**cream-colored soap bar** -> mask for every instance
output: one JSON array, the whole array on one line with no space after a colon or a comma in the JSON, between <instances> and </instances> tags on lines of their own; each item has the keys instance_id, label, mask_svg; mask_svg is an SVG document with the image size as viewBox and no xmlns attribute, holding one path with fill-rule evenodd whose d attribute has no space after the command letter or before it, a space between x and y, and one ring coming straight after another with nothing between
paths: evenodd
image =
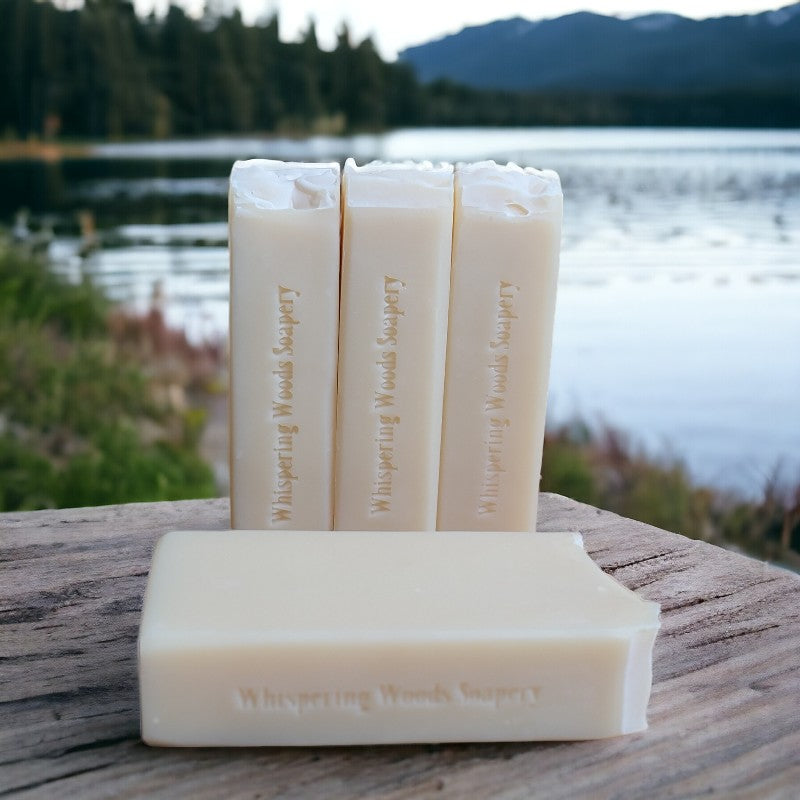
<instances>
[{"instance_id":1,"label":"cream-colored soap bar","mask_svg":"<svg viewBox=\"0 0 800 800\"><path fill-rule=\"evenodd\" d=\"M453 198L453 169L450 165L372 163L360 168L350 159L345 166L343 180L344 202L336 473L335 528L341 530L435 530L450 270Z\"/></svg>"},{"instance_id":2,"label":"cream-colored soap bar","mask_svg":"<svg viewBox=\"0 0 800 800\"><path fill-rule=\"evenodd\" d=\"M348 532L344 533L206 532L168 533L157 546L145 597L139 642L142 737L148 744L186 746L311 745L463 741L564 740L614 736L644 729L651 679L651 652L658 625L658 605L643 600L602 572L584 552L579 534Z\"/></svg>"},{"instance_id":3,"label":"cream-colored soap bar","mask_svg":"<svg viewBox=\"0 0 800 800\"><path fill-rule=\"evenodd\" d=\"M339 284L340 172L338 164L304 164L255 160L236 162L231 173L229 213L231 274L230 293L230 335L231 349L230 416L231 523L234 528L331 530L333 522L333 445L335 418Z\"/></svg>"},{"instance_id":4,"label":"cream-colored soap bar","mask_svg":"<svg viewBox=\"0 0 800 800\"><path fill-rule=\"evenodd\" d=\"M460 167L456 170L453 257L438 514L438 529L535 531L559 257L562 210L562 194L557 173L484 162Z\"/></svg>"}]
</instances>

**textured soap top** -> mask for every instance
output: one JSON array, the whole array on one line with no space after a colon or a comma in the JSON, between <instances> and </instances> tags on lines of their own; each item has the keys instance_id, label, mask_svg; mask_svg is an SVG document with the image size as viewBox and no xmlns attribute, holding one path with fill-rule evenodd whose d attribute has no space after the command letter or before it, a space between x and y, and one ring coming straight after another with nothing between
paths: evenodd
<instances>
[{"instance_id":1,"label":"textured soap top","mask_svg":"<svg viewBox=\"0 0 800 800\"><path fill-rule=\"evenodd\" d=\"M370 206L404 208L452 207L454 166L448 164L433 165L429 162L406 162L390 163L375 161L359 167L351 157L345 164L343 181L346 204L350 206Z\"/></svg>"},{"instance_id":2,"label":"textured soap top","mask_svg":"<svg viewBox=\"0 0 800 800\"><path fill-rule=\"evenodd\" d=\"M658 625L658 605L643 600L605 574L585 553L579 534L349 532L238 532L227 533L205 531L168 533L157 545L141 629L166 640L182 635L221 637L259 632L300 639L310 635L352 640L373 639L376 635L400 637L413 630L416 637L459 639L463 634L514 637L522 632L558 638ZM335 586L336 604L322 601ZM492 604L485 603L485 591L491 588ZM159 578L161 569L170 579Z\"/></svg>"},{"instance_id":3,"label":"textured soap top","mask_svg":"<svg viewBox=\"0 0 800 800\"><path fill-rule=\"evenodd\" d=\"M551 170L539 170L532 168L522 168L515 164L499 165L492 161L485 161L472 164L459 164L455 174L456 194L462 206L510 217L521 217L561 210L562 192L558 174Z\"/></svg>"},{"instance_id":4,"label":"textured soap top","mask_svg":"<svg viewBox=\"0 0 800 800\"><path fill-rule=\"evenodd\" d=\"M305 210L338 208L340 200L339 187L340 168L338 163L310 163L288 162L260 159L235 161L230 178L230 205L240 213L256 212L263 210Z\"/></svg>"}]
</instances>

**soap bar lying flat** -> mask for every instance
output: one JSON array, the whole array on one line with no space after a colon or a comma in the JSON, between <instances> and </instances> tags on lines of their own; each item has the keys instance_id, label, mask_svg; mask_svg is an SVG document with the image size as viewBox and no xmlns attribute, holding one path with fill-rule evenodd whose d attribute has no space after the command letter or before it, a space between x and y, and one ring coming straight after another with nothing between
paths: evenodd
<instances>
[{"instance_id":1,"label":"soap bar lying flat","mask_svg":"<svg viewBox=\"0 0 800 800\"><path fill-rule=\"evenodd\" d=\"M453 209L453 167L448 165L372 163L360 168L350 159L344 166L343 187L342 290L336 454L335 528L341 530L435 530L438 485Z\"/></svg>"},{"instance_id":2,"label":"soap bar lying flat","mask_svg":"<svg viewBox=\"0 0 800 800\"><path fill-rule=\"evenodd\" d=\"M338 163L306 164L254 160L236 162L231 173L229 210L231 269L230 304L231 375L230 410L231 527L238 528L308 529L331 530L333 523L333 443L335 419L339 280L340 187Z\"/></svg>"},{"instance_id":3,"label":"soap bar lying flat","mask_svg":"<svg viewBox=\"0 0 800 800\"><path fill-rule=\"evenodd\" d=\"M457 167L455 183L455 215L438 515L439 530L535 531L559 256L563 198L557 173L484 162Z\"/></svg>"},{"instance_id":4,"label":"soap bar lying flat","mask_svg":"<svg viewBox=\"0 0 800 800\"><path fill-rule=\"evenodd\" d=\"M325 745L462 741L560 740L606 737L644 729L651 682L651 652L658 625L658 605L643 600L605 574L585 555L579 534L348 532L331 533L231 532L173 532L162 538L156 549L144 603L139 644L142 737L148 744L174 746Z\"/></svg>"}]
</instances>

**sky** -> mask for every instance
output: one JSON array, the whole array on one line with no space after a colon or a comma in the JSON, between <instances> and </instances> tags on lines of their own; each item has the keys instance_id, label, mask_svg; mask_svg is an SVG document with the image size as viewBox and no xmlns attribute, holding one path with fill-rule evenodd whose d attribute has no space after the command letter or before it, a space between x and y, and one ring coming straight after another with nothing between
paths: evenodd
<instances>
[{"instance_id":1,"label":"sky","mask_svg":"<svg viewBox=\"0 0 800 800\"><path fill-rule=\"evenodd\" d=\"M532 19L551 18L582 10L627 17L658 11L667 11L689 17L700 18L753 13L789 5L791 0L665 0L551 0L546 4L508 0L457 0L451 3L432 0L403 0L392 3L374 0L175 0L191 12L199 13L206 2L223 8L238 4L246 21L253 22L278 10L281 38L288 41L296 39L307 26L309 18L315 18L318 39L321 46L327 49L334 45L336 32L342 21L347 20L354 42L358 42L370 34L383 58L392 61L403 47L423 43L442 36L460 31L463 27L516 16ZM166 0L134 0L139 12L147 13L156 5L157 9L165 7Z\"/></svg>"}]
</instances>

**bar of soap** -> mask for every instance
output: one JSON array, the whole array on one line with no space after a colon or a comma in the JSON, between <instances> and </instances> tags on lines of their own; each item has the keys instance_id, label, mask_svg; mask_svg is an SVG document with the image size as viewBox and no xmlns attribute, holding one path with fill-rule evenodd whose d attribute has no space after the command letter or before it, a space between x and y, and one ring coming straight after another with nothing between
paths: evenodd
<instances>
[{"instance_id":1,"label":"bar of soap","mask_svg":"<svg viewBox=\"0 0 800 800\"><path fill-rule=\"evenodd\" d=\"M390 743L588 739L644 730L651 682L651 652L658 625L658 605L641 599L601 571L584 552L579 534L355 532L205 532L168 533L157 545L146 593L139 639L139 662L142 738L153 746L336 745Z\"/></svg>"},{"instance_id":2,"label":"bar of soap","mask_svg":"<svg viewBox=\"0 0 800 800\"><path fill-rule=\"evenodd\" d=\"M335 528L339 530L435 530L451 256L453 200L453 169L451 165L373 163L358 168L351 158L345 165L343 176L343 222L341 308L335 487Z\"/></svg>"},{"instance_id":3,"label":"bar of soap","mask_svg":"<svg viewBox=\"0 0 800 800\"><path fill-rule=\"evenodd\" d=\"M535 531L559 256L563 197L558 176L552 172L481 162L456 169L452 281L449 320L437 528L442 530Z\"/></svg>"},{"instance_id":4,"label":"bar of soap","mask_svg":"<svg viewBox=\"0 0 800 800\"><path fill-rule=\"evenodd\" d=\"M254 159L235 162L230 179L230 340L231 344L230 419L231 521L232 528L331 530L333 523L333 480L339 288L340 175L338 163L306 164Z\"/></svg>"}]
</instances>

